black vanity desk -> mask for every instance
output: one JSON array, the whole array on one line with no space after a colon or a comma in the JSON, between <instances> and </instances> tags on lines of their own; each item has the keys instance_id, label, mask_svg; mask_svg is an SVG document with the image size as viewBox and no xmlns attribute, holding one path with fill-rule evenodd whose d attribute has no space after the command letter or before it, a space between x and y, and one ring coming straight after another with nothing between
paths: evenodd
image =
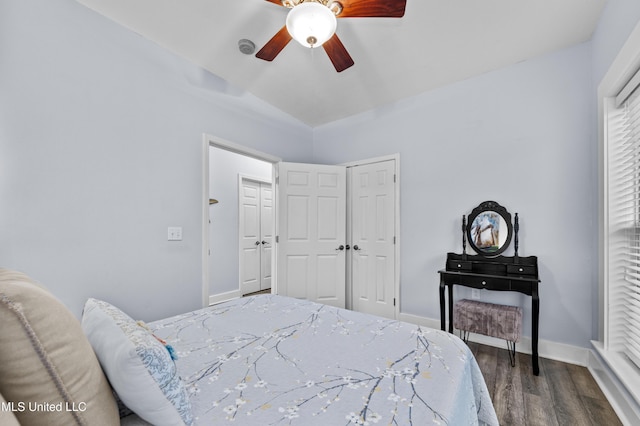
<instances>
[{"instance_id":1,"label":"black vanity desk","mask_svg":"<svg viewBox=\"0 0 640 426\"><path fill-rule=\"evenodd\" d=\"M448 253L446 269L437 271L440 275L440 302L441 328L444 332L446 326L445 317L445 286L448 286L448 306L449 332L453 334L453 285L459 285L473 288L499 291L513 291L522 293L532 297L532 363L534 375L539 375L538 352L538 329L539 323L538 268L536 256L522 257L497 256L492 258L475 255Z\"/></svg>"}]
</instances>

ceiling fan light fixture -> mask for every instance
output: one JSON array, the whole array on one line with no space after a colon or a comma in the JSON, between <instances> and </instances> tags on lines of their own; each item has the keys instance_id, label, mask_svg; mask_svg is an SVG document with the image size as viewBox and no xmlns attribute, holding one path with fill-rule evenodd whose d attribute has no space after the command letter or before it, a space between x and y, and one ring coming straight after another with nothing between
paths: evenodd
<instances>
[{"instance_id":1,"label":"ceiling fan light fixture","mask_svg":"<svg viewBox=\"0 0 640 426\"><path fill-rule=\"evenodd\" d=\"M337 22L335 14L326 6L317 2L303 2L292 8L289 12L286 21L286 26L289 33L294 39L304 46L311 48L320 46L332 37L336 31Z\"/></svg>"}]
</instances>

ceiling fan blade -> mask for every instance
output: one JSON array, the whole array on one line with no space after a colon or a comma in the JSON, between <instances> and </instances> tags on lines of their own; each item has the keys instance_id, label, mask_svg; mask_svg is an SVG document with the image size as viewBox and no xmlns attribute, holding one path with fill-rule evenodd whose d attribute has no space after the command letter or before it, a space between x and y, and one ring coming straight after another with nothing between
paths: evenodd
<instances>
[{"instance_id":1,"label":"ceiling fan blade","mask_svg":"<svg viewBox=\"0 0 640 426\"><path fill-rule=\"evenodd\" d=\"M340 40L335 33L329 40L322 45L334 66L337 72L341 72L355 64L353 60Z\"/></svg>"},{"instance_id":2,"label":"ceiling fan blade","mask_svg":"<svg viewBox=\"0 0 640 426\"><path fill-rule=\"evenodd\" d=\"M261 50L257 52L255 56L261 59L268 61L272 61L280 52L291 40L292 38L287 29L286 26L284 26L269 40Z\"/></svg>"},{"instance_id":3,"label":"ceiling fan blade","mask_svg":"<svg viewBox=\"0 0 640 426\"><path fill-rule=\"evenodd\" d=\"M339 18L352 17L386 17L399 18L403 17L405 12L406 0L339 0L343 7L342 11L338 16Z\"/></svg>"}]
</instances>

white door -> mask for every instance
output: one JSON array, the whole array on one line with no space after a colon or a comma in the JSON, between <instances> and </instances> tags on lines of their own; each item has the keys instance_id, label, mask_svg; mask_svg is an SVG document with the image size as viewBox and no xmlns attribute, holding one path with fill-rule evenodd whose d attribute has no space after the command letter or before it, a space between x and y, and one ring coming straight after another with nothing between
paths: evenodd
<instances>
[{"instance_id":1,"label":"white door","mask_svg":"<svg viewBox=\"0 0 640 426\"><path fill-rule=\"evenodd\" d=\"M354 310L391 318L395 317L395 209L396 202L395 159L369 164L359 165L350 169L351 236L352 276L352 301Z\"/></svg>"},{"instance_id":2,"label":"white door","mask_svg":"<svg viewBox=\"0 0 640 426\"><path fill-rule=\"evenodd\" d=\"M342 166L335 166L289 163L278 163L278 240L277 244L278 256L278 294L305 299L344 308L346 292L345 255L346 233L346 168Z\"/></svg>"},{"instance_id":3,"label":"white door","mask_svg":"<svg viewBox=\"0 0 640 426\"><path fill-rule=\"evenodd\" d=\"M273 192L271 184L261 183L261 189L260 193L261 197L261 218L260 223L261 259L261 264L260 271L261 277L260 290L270 289L272 277L271 268L273 233Z\"/></svg>"},{"instance_id":4,"label":"white door","mask_svg":"<svg viewBox=\"0 0 640 426\"><path fill-rule=\"evenodd\" d=\"M273 201L271 185L242 178L240 186L239 202L240 260L240 279L242 295L270 288L271 284L271 246L272 238L271 225L273 205Z\"/></svg>"}]
</instances>

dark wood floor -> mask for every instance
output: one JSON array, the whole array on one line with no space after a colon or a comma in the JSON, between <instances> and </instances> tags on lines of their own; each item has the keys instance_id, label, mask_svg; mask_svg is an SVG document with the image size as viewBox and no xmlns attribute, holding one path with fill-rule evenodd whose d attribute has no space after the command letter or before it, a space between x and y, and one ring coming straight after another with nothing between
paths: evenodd
<instances>
[{"instance_id":1,"label":"dark wood floor","mask_svg":"<svg viewBox=\"0 0 640 426\"><path fill-rule=\"evenodd\" d=\"M501 426L519 425L563 426L568 425L585 426L589 425L600 426L613 426L622 424L587 368L543 358L539 358L540 376L534 376L531 369L531 355L516 353L516 367L511 367L507 350L497 348L470 342L469 345L477 360L486 382Z\"/></svg>"}]
</instances>

